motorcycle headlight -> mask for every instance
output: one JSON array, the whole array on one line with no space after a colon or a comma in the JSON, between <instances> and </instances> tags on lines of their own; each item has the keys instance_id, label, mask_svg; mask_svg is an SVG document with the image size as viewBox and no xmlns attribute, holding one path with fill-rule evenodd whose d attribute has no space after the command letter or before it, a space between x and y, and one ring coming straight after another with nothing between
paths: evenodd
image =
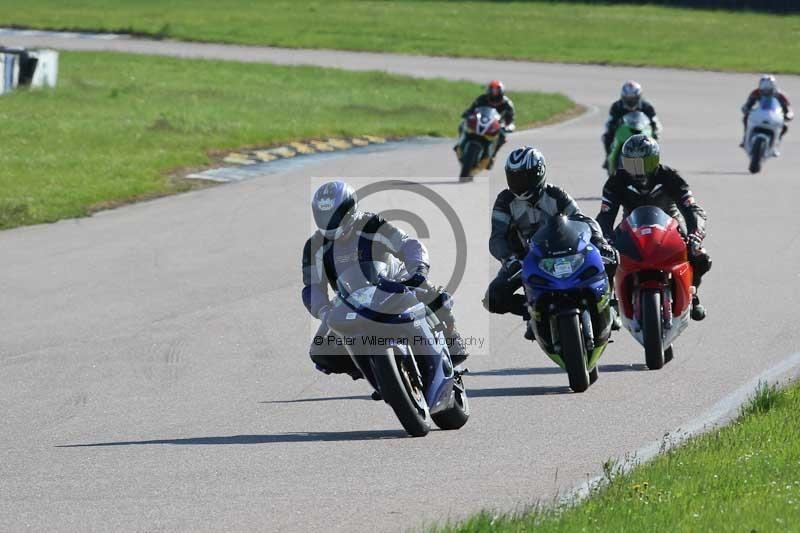
<instances>
[{"instance_id":1,"label":"motorcycle headlight","mask_svg":"<svg viewBox=\"0 0 800 533\"><path fill-rule=\"evenodd\" d=\"M567 278L579 270L584 261L584 254L577 254L558 257L545 258L539 261L539 268L550 275L557 278Z\"/></svg>"}]
</instances>

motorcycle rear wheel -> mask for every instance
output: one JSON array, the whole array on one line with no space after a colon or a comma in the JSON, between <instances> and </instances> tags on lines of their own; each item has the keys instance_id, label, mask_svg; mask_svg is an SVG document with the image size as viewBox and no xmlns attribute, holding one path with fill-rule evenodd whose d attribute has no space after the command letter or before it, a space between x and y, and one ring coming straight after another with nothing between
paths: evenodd
<instances>
[{"instance_id":1,"label":"motorcycle rear wheel","mask_svg":"<svg viewBox=\"0 0 800 533\"><path fill-rule=\"evenodd\" d=\"M407 433L414 437L426 436L430 429L431 416L422 389L414 381L410 374L411 370L404 368L405 362L393 350L389 350L387 354L372 357L371 362L374 374L380 386L380 393L385 402L390 405Z\"/></svg>"},{"instance_id":2,"label":"motorcycle rear wheel","mask_svg":"<svg viewBox=\"0 0 800 533\"><path fill-rule=\"evenodd\" d=\"M590 385L590 377L587 368L587 358L578 313L558 316L558 330L561 347L562 356L568 376L570 389L578 393L586 391Z\"/></svg>"},{"instance_id":3,"label":"motorcycle rear wheel","mask_svg":"<svg viewBox=\"0 0 800 533\"><path fill-rule=\"evenodd\" d=\"M665 363L665 358L662 340L661 295L657 289L644 289L641 294L641 309L643 342L645 350L645 355L647 367L651 370L657 370L662 368Z\"/></svg>"}]
</instances>

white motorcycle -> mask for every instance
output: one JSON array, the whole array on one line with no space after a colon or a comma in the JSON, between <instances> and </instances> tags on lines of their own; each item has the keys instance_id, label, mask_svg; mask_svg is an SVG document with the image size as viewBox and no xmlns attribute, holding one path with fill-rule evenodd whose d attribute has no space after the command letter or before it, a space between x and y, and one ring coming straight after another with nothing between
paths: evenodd
<instances>
[{"instance_id":1,"label":"white motorcycle","mask_svg":"<svg viewBox=\"0 0 800 533\"><path fill-rule=\"evenodd\" d=\"M777 155L777 148L780 142L780 136L784 126L784 117L782 108L779 101L774 97L762 97L755 108L751 109L748 114L747 127L745 138L744 149L750 157L749 171L754 174L759 172L765 159Z\"/></svg>"}]
</instances>

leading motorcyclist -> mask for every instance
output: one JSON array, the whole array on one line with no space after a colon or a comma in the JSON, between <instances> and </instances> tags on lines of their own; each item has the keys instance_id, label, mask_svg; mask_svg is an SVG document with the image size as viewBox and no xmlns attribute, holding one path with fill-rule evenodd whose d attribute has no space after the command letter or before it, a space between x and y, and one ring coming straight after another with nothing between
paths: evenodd
<instances>
[{"instance_id":1,"label":"leading motorcyclist","mask_svg":"<svg viewBox=\"0 0 800 533\"><path fill-rule=\"evenodd\" d=\"M601 138L604 146L606 157L603 163L603 168L607 168L608 164L608 158L617 128L621 125L624 116L628 113L636 111L640 111L646 115L650 120L653 133L653 138L658 139L661 131L661 124L651 103L642 98L642 88L640 84L633 80L628 80L623 85L620 92L620 98L611 105L608 118L605 125L605 130Z\"/></svg>"},{"instance_id":2,"label":"leading motorcyclist","mask_svg":"<svg viewBox=\"0 0 800 533\"><path fill-rule=\"evenodd\" d=\"M609 278L613 279L617 256L616 251L605 239L597 223L589 217L582 214L575 201L562 189L546 182L546 162L542 153L530 145L513 150L506 159L505 170L508 188L500 192L493 207L489 245L490 252L501 264L501 268L487 289L483 302L484 307L492 313L504 314L511 313L521 317L526 321L530 320L525 295L515 293L523 286L519 273L522 267L522 260L527 252L527 242L550 218L563 215L570 219L587 223L592 231L591 241L597 248L603 258ZM529 325L525 336L533 341L533 332Z\"/></svg>"},{"instance_id":3,"label":"leading motorcyclist","mask_svg":"<svg viewBox=\"0 0 800 533\"><path fill-rule=\"evenodd\" d=\"M656 206L678 221L680 231L687 242L690 262L694 270L693 286L699 287L703 275L710 270L712 262L702 243L706 235L706 213L696 202L688 184L677 171L660 163L660 148L657 141L645 135L640 134L630 137L624 144L621 151L622 167L607 180L603 188L601 210L596 218L606 238L613 243L614 233L614 223L620 207L623 207L623 217L627 217L633 210L641 206ZM707 314L695 292L692 303L691 319L702 320Z\"/></svg>"},{"instance_id":4,"label":"leading motorcyclist","mask_svg":"<svg viewBox=\"0 0 800 533\"><path fill-rule=\"evenodd\" d=\"M514 123L515 115L515 108L511 99L506 96L504 84L499 80L491 80L487 86L486 92L476 98L473 102L462 114L462 119L467 119L478 107L491 107L497 110L501 117L503 122L503 127L500 132L496 148L487 168L491 169L496 155L501 147L505 144L507 133L513 132L516 127ZM459 138L463 133L463 120L459 128Z\"/></svg>"},{"instance_id":5,"label":"leading motorcyclist","mask_svg":"<svg viewBox=\"0 0 800 533\"><path fill-rule=\"evenodd\" d=\"M308 353L318 369L326 373L346 373L356 379L362 376L341 343L328 343L329 331L326 318L330 308L329 285L335 292L338 275L355 262L400 260L403 264L401 279L393 280L414 289L419 300L424 302L442 325L454 366L460 365L468 356L463 340L456 328L451 296L441 288L435 287L428 282L429 258L424 245L378 215L358 210L358 200L353 188L342 181L331 181L319 187L312 197L312 210L317 230L305 243L302 261L302 275L303 279L302 300L310 314L322 321ZM318 339L325 341L318 344Z\"/></svg>"},{"instance_id":6,"label":"leading motorcyclist","mask_svg":"<svg viewBox=\"0 0 800 533\"><path fill-rule=\"evenodd\" d=\"M759 81L758 88L751 92L742 107L744 131L742 140L739 146L744 148L745 139L747 132L747 125L750 111L760 98L776 97L781 106L784 117L784 125L780 137L781 140L788 130L787 123L795 117L788 98L785 93L779 90L774 76L764 74ZM773 149L773 155L778 156L780 155L777 149Z\"/></svg>"}]
</instances>

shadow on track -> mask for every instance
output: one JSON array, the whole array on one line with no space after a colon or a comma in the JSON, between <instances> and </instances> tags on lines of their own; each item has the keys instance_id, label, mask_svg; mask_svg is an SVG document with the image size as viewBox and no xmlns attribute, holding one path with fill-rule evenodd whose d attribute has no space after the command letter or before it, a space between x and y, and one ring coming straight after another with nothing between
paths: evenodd
<instances>
[{"instance_id":1,"label":"shadow on track","mask_svg":"<svg viewBox=\"0 0 800 533\"><path fill-rule=\"evenodd\" d=\"M300 433L288 433L269 435L239 435L174 439L162 439L135 441L123 441L81 444L61 445L54 447L63 448L98 447L144 445L204 445L261 444L311 442L338 442L409 438L405 431L399 430L378 430L373 431L318 432Z\"/></svg>"},{"instance_id":2,"label":"shadow on track","mask_svg":"<svg viewBox=\"0 0 800 533\"><path fill-rule=\"evenodd\" d=\"M704 175L720 176L733 175L741 175L748 176L752 175L746 171L735 170L737 171L694 171L693 174Z\"/></svg>"},{"instance_id":3,"label":"shadow on track","mask_svg":"<svg viewBox=\"0 0 800 533\"><path fill-rule=\"evenodd\" d=\"M458 178L455 178L451 180L424 181L414 182L413 183L421 185L465 185L465 183L460 182Z\"/></svg>"},{"instance_id":4,"label":"shadow on track","mask_svg":"<svg viewBox=\"0 0 800 533\"><path fill-rule=\"evenodd\" d=\"M351 400L367 400L372 401L371 397L367 395L353 395L351 396L318 397L314 398L302 398L290 400L281 400L261 401L260 404L288 404L295 403L318 402L328 401Z\"/></svg>"},{"instance_id":5,"label":"shadow on track","mask_svg":"<svg viewBox=\"0 0 800 533\"><path fill-rule=\"evenodd\" d=\"M529 396L541 396L567 394L571 393L569 387L565 386L538 386L536 387L505 387L481 389L468 388L467 393L469 398L494 397Z\"/></svg>"},{"instance_id":6,"label":"shadow on track","mask_svg":"<svg viewBox=\"0 0 800 533\"><path fill-rule=\"evenodd\" d=\"M510 376L533 375L544 375L563 374L564 370L557 366L550 366L548 367L534 367L526 368L522 367L514 368L503 368L478 371L471 371L466 375L467 379L477 376ZM647 370L646 364L641 363L635 364L617 364L599 365L599 371L608 373Z\"/></svg>"},{"instance_id":7,"label":"shadow on track","mask_svg":"<svg viewBox=\"0 0 800 533\"><path fill-rule=\"evenodd\" d=\"M470 378L474 376L505 376L528 375L539 375L560 374L565 372L560 367L554 366L552 367L510 368L503 368L479 371L471 371L466 374L467 378Z\"/></svg>"},{"instance_id":8,"label":"shadow on track","mask_svg":"<svg viewBox=\"0 0 800 533\"><path fill-rule=\"evenodd\" d=\"M631 371L647 371L648 369L645 363L636 363L634 364L616 364L600 365L598 366L600 373L628 372Z\"/></svg>"}]
</instances>

